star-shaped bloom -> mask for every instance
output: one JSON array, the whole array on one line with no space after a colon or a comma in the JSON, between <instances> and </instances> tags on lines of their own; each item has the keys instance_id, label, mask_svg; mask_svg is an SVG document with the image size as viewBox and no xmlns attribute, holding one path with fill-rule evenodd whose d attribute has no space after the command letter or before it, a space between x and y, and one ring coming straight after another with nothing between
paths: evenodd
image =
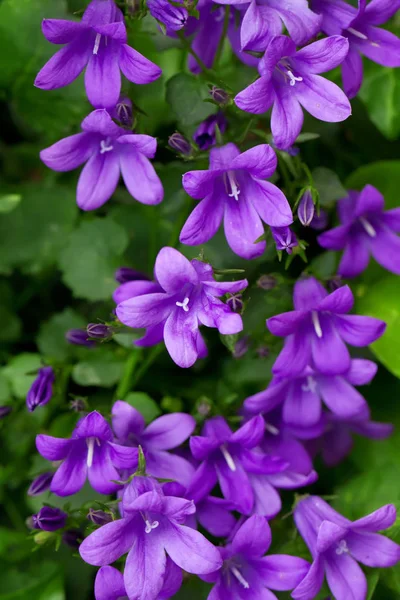
<instances>
[{"instance_id":1,"label":"star-shaped bloom","mask_svg":"<svg viewBox=\"0 0 400 600\"><path fill-rule=\"evenodd\" d=\"M61 172L73 170L85 163L80 175L77 188L77 205L84 210L94 210L103 205L114 193L121 175L130 194L141 203L151 205L160 203L163 198L163 186L149 159L154 157L157 146L157 140L150 136L129 132L115 124L108 112L99 108L88 115L81 123L82 132L68 137L41 151L40 156L43 162L53 170Z\"/></svg>"},{"instance_id":2,"label":"star-shaped bloom","mask_svg":"<svg viewBox=\"0 0 400 600\"><path fill-rule=\"evenodd\" d=\"M86 66L85 85L88 99L95 108L112 108L117 104L121 88L121 72L132 82L138 84L147 84L161 76L161 69L127 44L127 34L122 13L113 0L92 0L86 9L80 22L55 19L43 19L42 30L47 40L55 44L66 44L46 64L37 75L35 82L36 87L47 90L51 90L66 86L76 79Z\"/></svg>"},{"instance_id":3,"label":"star-shaped bloom","mask_svg":"<svg viewBox=\"0 0 400 600\"><path fill-rule=\"evenodd\" d=\"M276 154L270 146L265 144L256 146L242 153L232 142L222 147L212 149L210 153L210 170L190 171L183 176L183 187L190 196L201 201L189 216L180 234L180 241L187 245L203 244L215 235L223 219L225 234L229 245L234 252L243 258L250 259L262 255L266 246L265 241L254 243L264 232L263 221L271 226L282 227L293 222L292 212L285 196L276 186L264 180L275 172L277 163Z\"/></svg>"},{"instance_id":4,"label":"star-shaped bloom","mask_svg":"<svg viewBox=\"0 0 400 600\"><path fill-rule=\"evenodd\" d=\"M348 98L337 85L319 75L336 67L342 63L347 54L349 45L347 39L341 36L332 36L315 42L297 51L295 43L287 36L276 36L269 44L263 57L260 61L258 67L260 78L249 86L235 97L235 104L244 111L257 114L264 113L272 107L271 128L275 145L281 149L287 149L294 143L302 128L303 122L303 108L317 119L328 122L339 122L348 118L352 112Z\"/></svg>"},{"instance_id":5,"label":"star-shaped bloom","mask_svg":"<svg viewBox=\"0 0 400 600\"><path fill-rule=\"evenodd\" d=\"M322 234L318 238L318 242L322 247L332 250L344 250L339 267L338 272L342 277L350 278L359 275L367 268L371 254L380 265L395 274L400 275L400 237L396 234L400 232L400 207L384 211L384 199L381 193L371 185L366 185L361 192L349 191L349 195L338 202L338 211L341 225Z\"/></svg>"}]
</instances>

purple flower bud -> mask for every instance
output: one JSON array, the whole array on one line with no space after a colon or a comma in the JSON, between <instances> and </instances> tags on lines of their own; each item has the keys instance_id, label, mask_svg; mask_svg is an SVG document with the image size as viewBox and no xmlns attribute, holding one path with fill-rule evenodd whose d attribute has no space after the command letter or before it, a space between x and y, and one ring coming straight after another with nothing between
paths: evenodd
<instances>
[{"instance_id":1,"label":"purple flower bud","mask_svg":"<svg viewBox=\"0 0 400 600\"><path fill-rule=\"evenodd\" d=\"M256 349L257 355L261 358L265 358L269 356L270 352L269 348L267 346L261 345Z\"/></svg>"},{"instance_id":2,"label":"purple flower bud","mask_svg":"<svg viewBox=\"0 0 400 600\"><path fill-rule=\"evenodd\" d=\"M54 473L50 472L47 472L40 475L33 480L27 492L28 496L37 496L43 493L48 490L49 490L50 486Z\"/></svg>"},{"instance_id":3,"label":"purple flower bud","mask_svg":"<svg viewBox=\"0 0 400 600\"><path fill-rule=\"evenodd\" d=\"M53 384L55 377L52 367L44 367L39 370L38 375L27 394L26 403L29 411L32 412L39 406L44 406L50 401L53 391Z\"/></svg>"},{"instance_id":4,"label":"purple flower bud","mask_svg":"<svg viewBox=\"0 0 400 600\"><path fill-rule=\"evenodd\" d=\"M122 125L128 128L132 128L133 122L133 118L132 103L130 99L124 96L125 97L120 97L115 109L115 117L111 112L111 116L119 120Z\"/></svg>"},{"instance_id":5,"label":"purple flower bud","mask_svg":"<svg viewBox=\"0 0 400 600\"><path fill-rule=\"evenodd\" d=\"M249 348L249 336L244 336L236 342L233 353L233 357L237 359L240 358L246 354Z\"/></svg>"},{"instance_id":6,"label":"purple flower bud","mask_svg":"<svg viewBox=\"0 0 400 600\"><path fill-rule=\"evenodd\" d=\"M292 248L298 245L298 243L295 234L291 231L290 227L285 226L283 227L271 227L271 232L275 242L277 250L286 250L287 254L292 254Z\"/></svg>"},{"instance_id":7,"label":"purple flower bud","mask_svg":"<svg viewBox=\"0 0 400 600\"><path fill-rule=\"evenodd\" d=\"M113 334L113 328L101 323L89 323L86 328L87 334L89 338L94 338L98 340L106 340Z\"/></svg>"},{"instance_id":8,"label":"purple flower bud","mask_svg":"<svg viewBox=\"0 0 400 600\"><path fill-rule=\"evenodd\" d=\"M93 510L91 507L87 515L87 519L93 523L93 524L101 526L114 520L111 514L103 511L101 510Z\"/></svg>"},{"instance_id":9,"label":"purple flower bud","mask_svg":"<svg viewBox=\"0 0 400 600\"><path fill-rule=\"evenodd\" d=\"M119 267L115 272L114 276L116 281L121 284L125 283L129 281L142 280L149 280L149 277L146 275L129 267Z\"/></svg>"},{"instance_id":10,"label":"purple flower bud","mask_svg":"<svg viewBox=\"0 0 400 600\"><path fill-rule=\"evenodd\" d=\"M226 304L230 307L233 312L237 312L239 313L242 311L243 307L243 302L242 295L240 294L236 294L231 296L227 299Z\"/></svg>"},{"instance_id":11,"label":"purple flower bud","mask_svg":"<svg viewBox=\"0 0 400 600\"><path fill-rule=\"evenodd\" d=\"M32 516L34 528L37 529L41 529L45 531L55 531L64 527L65 526L68 515L60 509L47 506L43 506L38 513Z\"/></svg>"},{"instance_id":12,"label":"purple flower bud","mask_svg":"<svg viewBox=\"0 0 400 600\"><path fill-rule=\"evenodd\" d=\"M226 129L227 123L224 115L220 111L218 113L209 117L199 125L194 134L193 138L195 142L201 150L206 150L215 144L216 140L216 127L217 125L222 134Z\"/></svg>"},{"instance_id":13,"label":"purple flower bud","mask_svg":"<svg viewBox=\"0 0 400 600\"><path fill-rule=\"evenodd\" d=\"M10 406L0 406L0 419L3 418L12 412L12 407Z\"/></svg>"},{"instance_id":14,"label":"purple flower bud","mask_svg":"<svg viewBox=\"0 0 400 600\"><path fill-rule=\"evenodd\" d=\"M230 97L228 93L222 89L215 86L213 86L209 92L209 94L213 100L217 103L221 105L224 105L228 103L230 99Z\"/></svg>"},{"instance_id":15,"label":"purple flower bud","mask_svg":"<svg viewBox=\"0 0 400 600\"><path fill-rule=\"evenodd\" d=\"M274 289L277 285L278 282L276 278L272 275L261 275L257 281L257 286L262 289L268 291Z\"/></svg>"},{"instance_id":16,"label":"purple flower bud","mask_svg":"<svg viewBox=\"0 0 400 600\"><path fill-rule=\"evenodd\" d=\"M82 532L78 529L69 529L63 533L62 540L68 546L73 549L78 549L83 539L83 537Z\"/></svg>"},{"instance_id":17,"label":"purple flower bud","mask_svg":"<svg viewBox=\"0 0 400 600\"><path fill-rule=\"evenodd\" d=\"M311 228L318 231L322 230L326 228L329 220L327 212L323 210L320 210L320 214L319 215L315 214L310 224Z\"/></svg>"},{"instance_id":18,"label":"purple flower bud","mask_svg":"<svg viewBox=\"0 0 400 600\"><path fill-rule=\"evenodd\" d=\"M82 398L75 398L70 402L69 406L72 411L76 412L82 412L86 410L86 403L84 399Z\"/></svg>"},{"instance_id":19,"label":"purple flower bud","mask_svg":"<svg viewBox=\"0 0 400 600\"><path fill-rule=\"evenodd\" d=\"M88 340L88 335L86 330L82 329L71 329L66 332L65 337L70 344L86 346L87 347L95 347L95 342Z\"/></svg>"},{"instance_id":20,"label":"purple flower bud","mask_svg":"<svg viewBox=\"0 0 400 600\"><path fill-rule=\"evenodd\" d=\"M298 217L301 224L306 227L310 225L313 219L315 211L315 208L311 192L308 189L303 195L300 201L297 212Z\"/></svg>"},{"instance_id":21,"label":"purple flower bud","mask_svg":"<svg viewBox=\"0 0 400 600\"><path fill-rule=\"evenodd\" d=\"M176 132L170 136L168 140L168 144L172 149L185 156L189 156L192 152L192 148L189 141L181 134L178 132Z\"/></svg>"},{"instance_id":22,"label":"purple flower bud","mask_svg":"<svg viewBox=\"0 0 400 600\"><path fill-rule=\"evenodd\" d=\"M184 27L188 19L188 11L183 7L174 6L166 0L148 0L147 5L152 16L158 21L164 24L169 31L178 31Z\"/></svg>"},{"instance_id":23,"label":"purple flower bud","mask_svg":"<svg viewBox=\"0 0 400 600\"><path fill-rule=\"evenodd\" d=\"M328 280L328 286L331 292L332 292L343 286L344 284L342 277L339 275L335 275Z\"/></svg>"}]
</instances>

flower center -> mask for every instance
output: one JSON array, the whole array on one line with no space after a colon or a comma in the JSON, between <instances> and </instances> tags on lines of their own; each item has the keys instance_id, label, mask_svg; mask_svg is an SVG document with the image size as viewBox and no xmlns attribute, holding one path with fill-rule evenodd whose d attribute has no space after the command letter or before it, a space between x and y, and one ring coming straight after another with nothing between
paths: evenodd
<instances>
[{"instance_id":1,"label":"flower center","mask_svg":"<svg viewBox=\"0 0 400 600\"><path fill-rule=\"evenodd\" d=\"M94 451L94 447L95 441L99 447L100 446L100 442L98 438L92 437L88 437L90 438L86 438L86 442L88 450L87 455L87 467L89 468L92 466L93 462Z\"/></svg>"},{"instance_id":2,"label":"flower center","mask_svg":"<svg viewBox=\"0 0 400 600\"><path fill-rule=\"evenodd\" d=\"M223 444L220 448L226 462L229 468L232 472L236 472L236 466L234 461L231 455L227 449Z\"/></svg>"},{"instance_id":3,"label":"flower center","mask_svg":"<svg viewBox=\"0 0 400 600\"><path fill-rule=\"evenodd\" d=\"M247 581L240 572L238 568L236 567L231 567L231 569L230 569L232 573L235 577L245 589L249 589L250 587L249 583Z\"/></svg>"},{"instance_id":4,"label":"flower center","mask_svg":"<svg viewBox=\"0 0 400 600\"><path fill-rule=\"evenodd\" d=\"M315 379L310 375L308 375L307 378L307 383L303 384L300 388L304 391L310 391L314 393L317 391L317 383Z\"/></svg>"},{"instance_id":5,"label":"flower center","mask_svg":"<svg viewBox=\"0 0 400 600\"><path fill-rule=\"evenodd\" d=\"M322 338L323 334L319 319L318 312L316 311L312 311L312 320L315 332L318 338Z\"/></svg>"},{"instance_id":6,"label":"flower center","mask_svg":"<svg viewBox=\"0 0 400 600\"><path fill-rule=\"evenodd\" d=\"M359 219L365 230L370 237L375 238L376 236L377 235L375 230L368 220L364 217L359 217Z\"/></svg>"},{"instance_id":7,"label":"flower center","mask_svg":"<svg viewBox=\"0 0 400 600\"><path fill-rule=\"evenodd\" d=\"M347 30L352 34L360 39L365 40L369 39L368 38L366 35L351 27L350 26Z\"/></svg>"},{"instance_id":8,"label":"flower center","mask_svg":"<svg viewBox=\"0 0 400 600\"><path fill-rule=\"evenodd\" d=\"M145 522L145 531L147 534L151 533L152 530L157 528L159 526L159 522L157 521L155 521L151 522L150 520L146 519Z\"/></svg>"},{"instance_id":9,"label":"flower center","mask_svg":"<svg viewBox=\"0 0 400 600\"><path fill-rule=\"evenodd\" d=\"M300 82L304 80L303 79L301 76L296 77L291 70L288 70L287 73L289 77L289 83L291 87L295 86L296 82Z\"/></svg>"},{"instance_id":10,"label":"flower center","mask_svg":"<svg viewBox=\"0 0 400 600\"><path fill-rule=\"evenodd\" d=\"M100 33L97 33L96 35L95 42L93 50L93 54L96 55L98 54L99 46L100 46L101 38L102 37Z\"/></svg>"},{"instance_id":11,"label":"flower center","mask_svg":"<svg viewBox=\"0 0 400 600\"><path fill-rule=\"evenodd\" d=\"M182 303L178 301L176 302L176 306L181 307L185 312L189 312L189 306L188 308L189 301L189 297L185 297Z\"/></svg>"},{"instance_id":12,"label":"flower center","mask_svg":"<svg viewBox=\"0 0 400 600\"><path fill-rule=\"evenodd\" d=\"M225 180L228 196L233 197L237 202L239 199L240 189L236 180L234 172L230 171L226 172L227 182L225 178ZM230 189L230 194L229 192Z\"/></svg>"},{"instance_id":13,"label":"flower center","mask_svg":"<svg viewBox=\"0 0 400 600\"><path fill-rule=\"evenodd\" d=\"M113 150L113 146L111 143L111 142L110 138L108 138L104 140L101 140L100 145L100 154L105 154L103 153L109 152Z\"/></svg>"},{"instance_id":14,"label":"flower center","mask_svg":"<svg viewBox=\"0 0 400 600\"><path fill-rule=\"evenodd\" d=\"M349 553L349 549L345 540L343 538L338 544L336 549L336 553L337 555L341 555L347 553Z\"/></svg>"}]
</instances>

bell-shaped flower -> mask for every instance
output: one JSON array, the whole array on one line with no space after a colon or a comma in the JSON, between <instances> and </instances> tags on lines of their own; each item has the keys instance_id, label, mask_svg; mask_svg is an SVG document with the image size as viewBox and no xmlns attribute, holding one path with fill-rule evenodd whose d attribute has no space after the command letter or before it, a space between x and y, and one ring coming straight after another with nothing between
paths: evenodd
<instances>
[{"instance_id":1,"label":"bell-shaped flower","mask_svg":"<svg viewBox=\"0 0 400 600\"><path fill-rule=\"evenodd\" d=\"M361 192L349 191L349 195L338 202L338 212L341 225L323 233L318 238L318 242L322 247L332 250L344 250L339 266L338 272L342 277L349 278L357 276L367 268L371 254L380 265L395 274L400 275L400 237L396 234L400 233L400 207L384 211L384 197L373 185L366 185Z\"/></svg>"},{"instance_id":2,"label":"bell-shaped flower","mask_svg":"<svg viewBox=\"0 0 400 600\"><path fill-rule=\"evenodd\" d=\"M167 0L148 0L147 4L149 11L153 18L154 18L165 26L167 33L180 30L185 26L188 19L188 10L183 6L173 5Z\"/></svg>"},{"instance_id":3,"label":"bell-shaped flower","mask_svg":"<svg viewBox=\"0 0 400 600\"><path fill-rule=\"evenodd\" d=\"M227 122L223 112L220 111L208 117L200 123L193 135L193 139L200 149L204 151L215 145L216 141L216 131L217 127L222 134L226 130Z\"/></svg>"},{"instance_id":4,"label":"bell-shaped flower","mask_svg":"<svg viewBox=\"0 0 400 600\"><path fill-rule=\"evenodd\" d=\"M156 419L146 427L145 421L141 413L124 401L116 401L112 409L112 426L118 442L125 446L141 446L146 460L146 472L155 477L165 479L172 479L187 485L194 473L194 468L187 459L167 451L178 447L189 438L195 428L196 423L193 417L184 413L177 413L164 415Z\"/></svg>"},{"instance_id":5,"label":"bell-shaped flower","mask_svg":"<svg viewBox=\"0 0 400 600\"><path fill-rule=\"evenodd\" d=\"M111 428L105 419L97 411L93 411L79 421L71 437L67 439L40 434L36 438L36 446L39 453L46 459L50 461L62 461L53 477L49 490L59 496L67 496L77 493L83 486L87 477L93 489L102 494L111 494L121 487L116 483L120 478L119 469L136 468L138 461L138 449L126 447L113 443L113 436Z\"/></svg>"},{"instance_id":6,"label":"bell-shaped flower","mask_svg":"<svg viewBox=\"0 0 400 600\"><path fill-rule=\"evenodd\" d=\"M38 407L46 405L50 400L53 394L53 387L55 376L53 368L50 366L39 368L38 374L28 392L26 399L26 404L29 411L32 412Z\"/></svg>"},{"instance_id":7,"label":"bell-shaped flower","mask_svg":"<svg viewBox=\"0 0 400 600\"><path fill-rule=\"evenodd\" d=\"M291 597L297 600L311 600L316 597L322 585L325 573L332 594L336 600L365 600L367 596L367 580L358 563L371 567L388 567L396 565L400 560L400 546L391 540L376 533L393 525L396 519L396 509L394 505L389 504L360 519L353 522L342 516L323 500L316 496L309 496L299 502L294 511L294 520L313 557L314 561L308 573L294 590Z\"/></svg>"},{"instance_id":8,"label":"bell-shaped flower","mask_svg":"<svg viewBox=\"0 0 400 600\"><path fill-rule=\"evenodd\" d=\"M125 490L122 501L124 518L107 524L93 532L84 540L79 549L80 555L87 563L98 566L109 565L128 552L124 570L124 583L126 594L130 600L156 600L160 594L167 576L174 579L181 578L180 569L197 574L206 574L219 569L222 563L218 550L199 532L184 525L186 518L194 513L196 509L194 503L182 498L164 495L161 486L150 478L137 477ZM167 559L167 555L178 568L175 575L171 574L171 565Z\"/></svg>"},{"instance_id":9,"label":"bell-shaped flower","mask_svg":"<svg viewBox=\"0 0 400 600\"><path fill-rule=\"evenodd\" d=\"M266 519L258 515L254 515L248 519L238 528L229 544L225 547L219 549L224 563L219 571L201 577L208 582L215 584L207 600L251 600L256 599L277 600L276 596L270 591L284 591L291 590L298 585L308 572L310 565L305 559L281 554L264 556L271 544L272 538L270 527Z\"/></svg>"},{"instance_id":10,"label":"bell-shaped flower","mask_svg":"<svg viewBox=\"0 0 400 600\"><path fill-rule=\"evenodd\" d=\"M250 473L263 474L273 474L281 472L286 468L288 463L278 456L252 450L259 444L264 434L264 419L260 416L254 417L239 428L236 432L232 432L224 418L218 416L206 421L202 431L202 436L193 436L190 440L190 446L193 456L201 463L196 472L191 483L192 489L197 489L197 493L205 495L212 491L218 480L223 496L242 514L248 515L252 513L255 502L255 495L250 478Z\"/></svg>"},{"instance_id":11,"label":"bell-shaped flower","mask_svg":"<svg viewBox=\"0 0 400 600\"><path fill-rule=\"evenodd\" d=\"M104 566L99 569L96 576L94 590L95 600L129 600L125 587L123 574L116 568L109 566ZM181 587L182 579L182 571L167 556L165 576L162 587L157 597L157 600L167 600L175 595Z\"/></svg>"},{"instance_id":12,"label":"bell-shaped flower","mask_svg":"<svg viewBox=\"0 0 400 600\"><path fill-rule=\"evenodd\" d=\"M287 149L294 143L302 128L303 122L303 108L317 119L328 122L341 122L351 115L351 107L348 99L340 88L331 81L318 75L336 67L342 63L348 51L348 40L340 36L332 36L315 42L297 51L294 41L285 36L277 36L271 40L258 66L260 78L237 95L235 99L236 105L244 111L257 114L264 113L272 107L271 128L275 145L281 149Z\"/></svg>"},{"instance_id":13,"label":"bell-shaped flower","mask_svg":"<svg viewBox=\"0 0 400 600\"><path fill-rule=\"evenodd\" d=\"M32 520L34 529L39 529L52 532L63 528L66 524L68 516L65 512L58 508L47 506L43 506L38 513L32 516Z\"/></svg>"},{"instance_id":14,"label":"bell-shaped flower","mask_svg":"<svg viewBox=\"0 0 400 600\"><path fill-rule=\"evenodd\" d=\"M243 327L241 316L233 311L217 297L228 293L234 294L244 289L248 285L246 280L231 282L218 282L214 279L212 266L197 260L190 261L174 248L164 247L158 254L155 265L155 278L161 290L141 294L122 301L117 305L116 313L121 322L130 327L137 328L147 328L146 345L157 344L163 337L168 351L175 363L184 368L192 366L198 358L206 355L206 347L199 331L199 325L217 328L222 335L239 333ZM132 288L135 283L140 284L154 286L153 282L130 282Z\"/></svg>"},{"instance_id":15,"label":"bell-shaped flower","mask_svg":"<svg viewBox=\"0 0 400 600\"><path fill-rule=\"evenodd\" d=\"M249 259L262 255L266 246L265 241L254 242L264 234L263 222L275 227L280 227L291 224L293 220L291 209L285 196L276 186L264 180L275 172L277 163L276 154L270 146L265 144L259 145L241 153L235 144L229 143L222 147L212 149L210 153L210 170L191 171L183 175L183 187L192 198L201 200L187 220L180 234L180 241L187 245L196 245L203 244L214 236L224 220L224 232L232 251L244 258Z\"/></svg>"},{"instance_id":16,"label":"bell-shaped flower","mask_svg":"<svg viewBox=\"0 0 400 600\"><path fill-rule=\"evenodd\" d=\"M355 417L364 413L367 406L366 399L352 386L368 384L376 374L377 366L374 362L364 359L353 359L349 370L341 375L324 375L308 367L300 375L273 378L267 389L247 398L244 403L244 407L247 413L252 414L267 413L278 406L282 405L282 416L284 423L294 426L303 427L313 426L320 421L322 414L322 402L338 417L345 419Z\"/></svg>"},{"instance_id":17,"label":"bell-shaped flower","mask_svg":"<svg viewBox=\"0 0 400 600\"><path fill-rule=\"evenodd\" d=\"M63 172L73 170L85 163L80 175L77 188L77 204L83 210L94 210L103 205L114 193L121 175L129 192L135 199L144 204L159 204L163 198L163 186L149 159L155 157L157 140L151 136L131 133L115 124L107 110L99 109L89 114L81 123L82 132L63 139L40 152L41 160L52 170Z\"/></svg>"},{"instance_id":18,"label":"bell-shaped flower","mask_svg":"<svg viewBox=\"0 0 400 600\"><path fill-rule=\"evenodd\" d=\"M389 67L400 67L400 40L394 33L378 27L390 19L400 8L400 0L373 0L367 4L367 0L358 0L358 9L340 0L312 0L313 9L322 16L321 29L329 35L340 34L347 37L349 44L349 51L342 65L342 74L344 90L349 98L355 97L360 89L363 81L363 70L362 55L382 66Z\"/></svg>"},{"instance_id":19,"label":"bell-shaped flower","mask_svg":"<svg viewBox=\"0 0 400 600\"><path fill-rule=\"evenodd\" d=\"M55 19L44 19L42 25L43 34L49 42L56 44L66 44L46 64L37 75L35 82L36 87L47 90L51 90L66 86L76 79L85 68L85 85L88 99L95 108L106 108L111 109L118 103L121 87L121 70L127 79L137 84L148 84L161 76L161 69L127 44L127 34L122 13L113 0L92 0L86 9L80 22Z\"/></svg>"},{"instance_id":20,"label":"bell-shaped flower","mask_svg":"<svg viewBox=\"0 0 400 600\"><path fill-rule=\"evenodd\" d=\"M283 313L267 320L267 326L272 334L286 338L284 347L274 364L272 370L274 374L281 377L286 376L300 375L308 365L315 370L326 375L335 375L347 372L351 366L350 357L346 343L358 347L367 346L383 335L386 325L383 321L374 318L347 314L353 308L354 298L349 286L344 286L329 294L317 280L313 277L297 281L294 287L294 311Z\"/></svg>"}]
</instances>

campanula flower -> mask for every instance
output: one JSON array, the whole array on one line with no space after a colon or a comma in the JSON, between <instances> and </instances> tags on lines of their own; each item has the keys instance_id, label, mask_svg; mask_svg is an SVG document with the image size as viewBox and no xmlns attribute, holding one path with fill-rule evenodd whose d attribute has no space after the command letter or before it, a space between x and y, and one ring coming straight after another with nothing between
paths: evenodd
<instances>
[{"instance_id":1,"label":"campanula flower","mask_svg":"<svg viewBox=\"0 0 400 600\"><path fill-rule=\"evenodd\" d=\"M133 288L140 288L140 294L123 300L117 305L116 312L121 322L130 327L137 328L148 328L146 336L142 340L142 345L152 345L164 339L167 350L175 363L184 368L192 366L198 358L206 354L206 347L199 331L199 325L217 328L221 334L232 334L240 332L243 327L241 316L235 313L217 297L229 293L234 294L244 289L248 285L246 280L231 282L218 282L214 280L212 266L197 260L190 261L175 249L166 246L158 254L155 265L155 275L157 282L132 282L123 285ZM123 288L124 295L127 288Z\"/></svg>"},{"instance_id":2,"label":"campanula flower","mask_svg":"<svg viewBox=\"0 0 400 600\"><path fill-rule=\"evenodd\" d=\"M149 11L153 18L165 25L167 32L180 30L185 26L189 16L187 9L182 6L173 5L167 0L148 0L147 4Z\"/></svg>"},{"instance_id":3,"label":"campanula flower","mask_svg":"<svg viewBox=\"0 0 400 600\"><path fill-rule=\"evenodd\" d=\"M53 472L45 472L40 475L33 480L27 492L28 496L37 496L41 494L50 489L50 485L54 474Z\"/></svg>"},{"instance_id":4,"label":"campanula flower","mask_svg":"<svg viewBox=\"0 0 400 600\"><path fill-rule=\"evenodd\" d=\"M342 277L349 278L357 276L367 268L371 254L380 265L395 274L400 275L400 237L396 234L400 232L400 207L384 211L384 199L381 193L371 185L366 185L361 192L349 191L349 195L338 202L338 211L341 225L323 233L318 238L318 242L322 247L332 250L344 250L339 267L338 272Z\"/></svg>"},{"instance_id":5,"label":"campanula flower","mask_svg":"<svg viewBox=\"0 0 400 600\"><path fill-rule=\"evenodd\" d=\"M46 405L51 399L53 392L53 384L55 379L55 375L51 366L40 368L37 377L28 392L26 399L26 404L29 411L33 412L37 407Z\"/></svg>"},{"instance_id":6,"label":"campanula flower","mask_svg":"<svg viewBox=\"0 0 400 600\"><path fill-rule=\"evenodd\" d=\"M43 506L37 514L33 515L32 519L33 521L33 527L36 529L40 529L46 531L55 531L64 527L66 523L68 515L64 512L58 508L48 507L50 506Z\"/></svg>"},{"instance_id":7,"label":"campanula flower","mask_svg":"<svg viewBox=\"0 0 400 600\"><path fill-rule=\"evenodd\" d=\"M74 494L82 488L87 477L93 489L103 494L110 494L118 490L120 486L114 482L120 479L118 469L136 468L138 460L138 452L136 448L126 447L113 443L113 436L111 428L107 422L97 411L93 411L79 421L70 439L58 438L42 434L36 436L36 447L40 454L49 461L62 461L53 478L49 489L58 496L66 496Z\"/></svg>"},{"instance_id":8,"label":"campanula flower","mask_svg":"<svg viewBox=\"0 0 400 600\"><path fill-rule=\"evenodd\" d=\"M75 328L68 330L65 334L65 338L67 342L74 345L78 345L85 346L89 348L93 348L96 345L94 341L88 339L88 335L86 329Z\"/></svg>"},{"instance_id":9,"label":"campanula flower","mask_svg":"<svg viewBox=\"0 0 400 600\"><path fill-rule=\"evenodd\" d=\"M303 122L303 108L317 119L329 122L338 122L347 119L351 113L351 107L348 99L337 85L319 75L336 67L342 63L348 51L349 44L346 38L339 36L332 36L315 42L297 51L294 41L285 36L277 36L271 40L258 67L260 78L249 86L235 97L235 104L244 111L257 114L264 113L272 107L271 128L275 145L281 149L286 149L294 143L302 128Z\"/></svg>"},{"instance_id":10,"label":"campanula flower","mask_svg":"<svg viewBox=\"0 0 400 600\"><path fill-rule=\"evenodd\" d=\"M115 124L107 111L103 109L92 111L81 123L82 132L63 139L48 148L41 151L40 156L43 162L53 170L63 172L72 170L86 163L81 172L77 188L77 204L83 210L93 210L100 207L113 195L121 175L129 192L135 199L144 204L159 204L163 198L163 187L149 159L154 157L157 145L156 139L151 136L131 133Z\"/></svg>"},{"instance_id":11,"label":"campanula flower","mask_svg":"<svg viewBox=\"0 0 400 600\"><path fill-rule=\"evenodd\" d=\"M127 44L127 34L122 13L113 0L92 0L86 9L80 22L55 19L43 19L42 30L47 40L55 44L66 44L46 64L37 75L35 82L36 87L47 90L63 87L74 81L85 68L85 85L88 99L95 108L112 108L117 104L121 88L121 71L129 81L138 84L150 83L160 77L161 69Z\"/></svg>"},{"instance_id":12,"label":"campanula flower","mask_svg":"<svg viewBox=\"0 0 400 600\"><path fill-rule=\"evenodd\" d=\"M330 590L336 600L348 600L352 597L356 600L365 600L367 596L367 580L358 563L371 567L388 567L396 565L400 560L400 546L391 540L376 533L393 525L396 519L396 509L394 505L389 504L360 519L352 522L334 510L323 500L316 496L309 496L299 502L294 511L294 520L313 557L314 561L308 573L291 594L295 600L313 600L322 586L325 573Z\"/></svg>"},{"instance_id":13,"label":"campanula flower","mask_svg":"<svg viewBox=\"0 0 400 600\"><path fill-rule=\"evenodd\" d=\"M212 149L210 153L210 170L191 171L183 175L183 187L190 196L201 201L192 212L184 225L180 235L180 241L187 245L196 245L203 244L214 236L224 220L225 236L233 252L244 258L249 259L259 256L264 252L266 245L265 241L254 243L264 232L263 222L275 227L287 226L293 222L292 212L285 196L276 186L265 180L275 172L277 163L276 154L269 145L261 144L241 153L235 144L229 143L222 147Z\"/></svg>"},{"instance_id":14,"label":"campanula flower","mask_svg":"<svg viewBox=\"0 0 400 600\"><path fill-rule=\"evenodd\" d=\"M121 284L131 281L140 280L145 280L149 278L143 273L129 267L119 267L115 272L114 277L117 282Z\"/></svg>"},{"instance_id":15,"label":"campanula flower","mask_svg":"<svg viewBox=\"0 0 400 600\"><path fill-rule=\"evenodd\" d=\"M129 600L125 588L123 574L115 568L110 566L105 566L100 568L96 576L94 594L95 592L95 600ZM167 557L165 576L162 588L156 600L167 600L175 595L178 591L181 585L182 578L180 569Z\"/></svg>"},{"instance_id":16,"label":"campanula flower","mask_svg":"<svg viewBox=\"0 0 400 600\"><path fill-rule=\"evenodd\" d=\"M272 370L275 375L284 376L301 374L307 366L311 366L314 370L326 375L337 375L349 370L351 363L346 343L358 347L367 346L383 335L386 325L383 321L374 318L357 315L345 315L353 308L354 298L349 286L344 286L329 294L317 280L311 277L297 281L294 287L294 311L283 313L267 320L267 328L275 335L286 338L284 347L274 364Z\"/></svg>"},{"instance_id":17,"label":"campanula flower","mask_svg":"<svg viewBox=\"0 0 400 600\"><path fill-rule=\"evenodd\" d=\"M312 196L310 190L306 190L302 196L300 200L299 205L297 211L297 215L301 224L306 227L310 225L314 217L315 212L315 208Z\"/></svg>"},{"instance_id":18,"label":"campanula flower","mask_svg":"<svg viewBox=\"0 0 400 600\"><path fill-rule=\"evenodd\" d=\"M217 571L201 578L215 585L208 596L208 600L248 600L265 598L265 600L276 600L276 596L269 590L283 591L291 590L298 585L308 572L310 565L304 559L284 554L264 556L271 544L272 538L270 527L266 519L258 515L254 515L245 521L237 530L227 546L219 548L224 565Z\"/></svg>"},{"instance_id":19,"label":"campanula flower","mask_svg":"<svg viewBox=\"0 0 400 600\"><path fill-rule=\"evenodd\" d=\"M285 251L289 254L292 254L292 248L298 246L298 242L296 236L289 227L285 226L286 227L271 227L271 233L275 243L277 251Z\"/></svg>"},{"instance_id":20,"label":"campanula flower","mask_svg":"<svg viewBox=\"0 0 400 600\"><path fill-rule=\"evenodd\" d=\"M169 138L168 141L168 145L174 150L184 156L189 156L192 152L192 147L190 143L183 135L178 132L174 132Z\"/></svg>"},{"instance_id":21,"label":"campanula flower","mask_svg":"<svg viewBox=\"0 0 400 600\"><path fill-rule=\"evenodd\" d=\"M214 115L211 115L200 124L193 135L193 139L201 150L206 150L215 145L216 141L216 128L217 125L221 133L225 132L227 124L226 119L222 112L219 112Z\"/></svg>"}]
</instances>

